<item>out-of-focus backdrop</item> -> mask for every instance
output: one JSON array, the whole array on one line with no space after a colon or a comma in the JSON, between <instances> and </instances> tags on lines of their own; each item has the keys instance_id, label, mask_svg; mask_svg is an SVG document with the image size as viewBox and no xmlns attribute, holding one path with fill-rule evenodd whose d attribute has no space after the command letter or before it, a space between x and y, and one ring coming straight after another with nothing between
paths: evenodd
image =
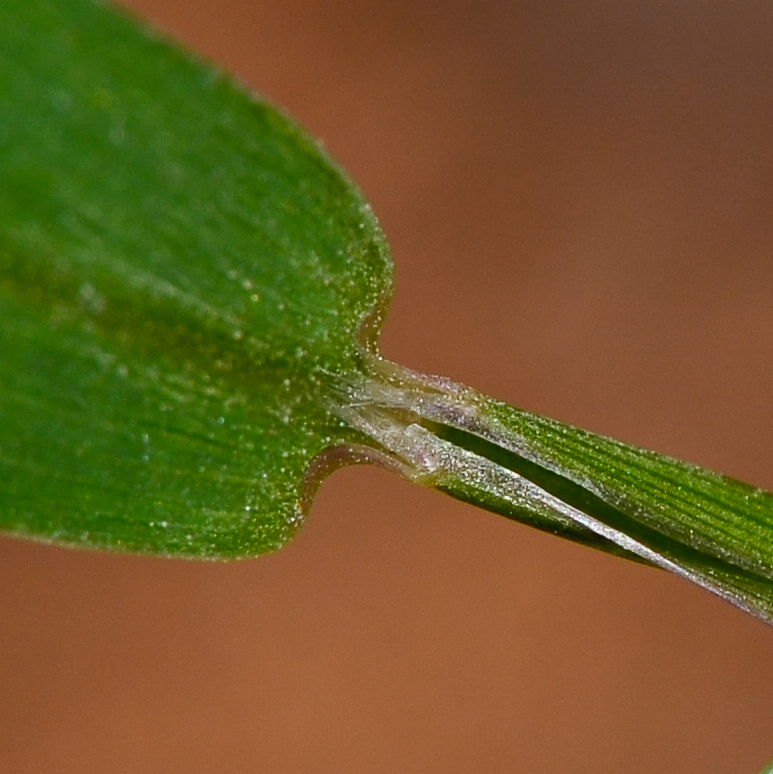
<instances>
[{"instance_id":1,"label":"out-of-focus backdrop","mask_svg":"<svg viewBox=\"0 0 773 774\"><path fill-rule=\"evenodd\" d=\"M766 1L646 0L642 2L493 0L129 0L130 7L286 109L323 142L369 198L391 241L396 268L395 296L382 338L384 355L408 366L448 375L516 405L701 464L773 490L773 5ZM17 774L278 772L604 774L755 774L773 753L773 630L676 578L562 542L371 469L352 467L326 481L300 535L279 554L232 565L210 565L76 552L0 540L0 770Z\"/></svg>"}]
</instances>

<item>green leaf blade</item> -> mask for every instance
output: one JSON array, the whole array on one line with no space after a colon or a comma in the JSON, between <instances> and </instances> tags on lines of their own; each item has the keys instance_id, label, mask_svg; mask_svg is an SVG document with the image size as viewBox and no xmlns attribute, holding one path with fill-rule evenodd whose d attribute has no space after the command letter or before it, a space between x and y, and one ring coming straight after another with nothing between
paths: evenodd
<instances>
[{"instance_id":1,"label":"green leaf blade","mask_svg":"<svg viewBox=\"0 0 773 774\"><path fill-rule=\"evenodd\" d=\"M88 0L11 2L0 6L0 427L0 527L42 539L126 550L206 557L238 557L278 548L295 530L301 513L309 464L322 451L357 437L324 407L327 375L358 370L363 342L356 338L364 317L377 318L389 295L392 269L378 225L353 187L307 137L272 108L245 94L226 78L144 30L120 13Z\"/></svg>"}]
</instances>

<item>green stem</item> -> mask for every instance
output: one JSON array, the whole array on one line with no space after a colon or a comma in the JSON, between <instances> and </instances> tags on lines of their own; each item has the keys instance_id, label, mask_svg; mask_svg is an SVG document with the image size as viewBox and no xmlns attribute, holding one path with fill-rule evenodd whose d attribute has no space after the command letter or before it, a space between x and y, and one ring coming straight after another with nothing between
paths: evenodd
<instances>
[{"instance_id":1,"label":"green stem","mask_svg":"<svg viewBox=\"0 0 773 774\"><path fill-rule=\"evenodd\" d=\"M756 496L759 491L698 468L561 425L503 405L448 379L423 375L373 357L368 362L368 375L340 385L333 411L369 438L385 461L409 480L444 491L452 496L573 541L674 572L770 623L773 619L773 581L754 549L733 553L724 545L710 542L715 531L733 529L746 516L722 504L722 497L740 487ZM599 475L588 482L581 470L605 462L611 447L616 454L604 486L598 485ZM560 430L571 442L545 451L544 434ZM672 494L689 491L689 508ZM647 475L660 483L660 489L646 489ZM633 485L627 481L628 471L637 463L642 470L633 469ZM773 500L764 493L768 507ZM537 425L543 433L533 434Z\"/></svg>"},{"instance_id":2,"label":"green stem","mask_svg":"<svg viewBox=\"0 0 773 774\"><path fill-rule=\"evenodd\" d=\"M773 774L773 760L771 760L764 768L759 774Z\"/></svg>"}]
</instances>

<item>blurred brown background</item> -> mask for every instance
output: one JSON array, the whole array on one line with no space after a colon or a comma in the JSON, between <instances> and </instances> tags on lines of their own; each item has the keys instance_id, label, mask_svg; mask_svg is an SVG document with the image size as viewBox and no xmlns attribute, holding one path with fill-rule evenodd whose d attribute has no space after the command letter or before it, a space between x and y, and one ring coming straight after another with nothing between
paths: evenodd
<instances>
[{"instance_id":1,"label":"blurred brown background","mask_svg":"<svg viewBox=\"0 0 773 774\"><path fill-rule=\"evenodd\" d=\"M441 0L132 0L129 5L288 110L344 165L372 203L390 239L396 265L396 293L382 341L385 355L406 365L447 375L523 407L696 462L773 490L773 5L768 1L645 0L640 3ZM0 546L0 770L10 772L336 772L446 772L755 774L773 754L773 631L679 579L561 542L368 468L342 470L325 483L302 534L279 554L234 565L209 565L70 552L3 539Z\"/></svg>"}]
</instances>

